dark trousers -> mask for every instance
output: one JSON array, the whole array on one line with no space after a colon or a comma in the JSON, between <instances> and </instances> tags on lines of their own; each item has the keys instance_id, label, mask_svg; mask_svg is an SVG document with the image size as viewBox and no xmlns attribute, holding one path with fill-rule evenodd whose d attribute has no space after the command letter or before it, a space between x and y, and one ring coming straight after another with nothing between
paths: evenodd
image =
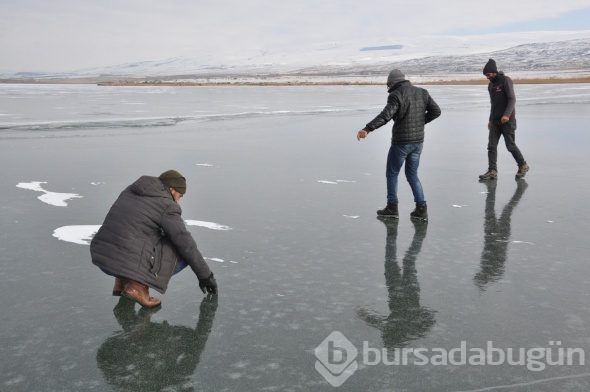
<instances>
[{"instance_id":1,"label":"dark trousers","mask_svg":"<svg viewBox=\"0 0 590 392\"><path fill-rule=\"evenodd\" d=\"M516 119L511 119L508 123L502 124L498 121L492 121L489 128L488 149L488 168L490 169L497 170L497 147L501 136L503 136L507 149L512 155L519 166L524 165L526 162L515 142Z\"/></svg>"}]
</instances>

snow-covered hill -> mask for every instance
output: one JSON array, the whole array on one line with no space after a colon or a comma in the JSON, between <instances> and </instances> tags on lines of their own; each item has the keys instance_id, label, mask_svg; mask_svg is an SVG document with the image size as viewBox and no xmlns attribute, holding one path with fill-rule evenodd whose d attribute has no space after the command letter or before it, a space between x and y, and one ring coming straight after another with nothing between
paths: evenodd
<instances>
[{"instance_id":1,"label":"snow-covered hill","mask_svg":"<svg viewBox=\"0 0 590 392\"><path fill-rule=\"evenodd\" d=\"M403 44L365 45L361 43L337 43L322 45L306 50L302 48L292 48L289 52L279 51L265 51L256 56L245 58L226 58L222 62L210 55L195 57L178 57L156 61L147 61L81 70L65 73L19 73L8 75L0 75L0 78L25 79L70 79L74 78L95 80L132 79L183 80L212 78L301 77L358 77L363 78L380 77L394 67L400 68L408 75L428 78L434 76L447 79L462 75L478 75L489 57L496 59L499 69L512 73L535 74L543 73L549 76L560 76L560 72L576 72L590 75L590 32L585 32L581 38L546 42L552 35L520 36L520 42L536 39L541 42L533 42L507 47L511 41L507 39L502 49L498 50L501 40L497 36L492 40L487 40L483 36L479 41L469 40L459 37L431 37L407 41Z\"/></svg>"}]
</instances>

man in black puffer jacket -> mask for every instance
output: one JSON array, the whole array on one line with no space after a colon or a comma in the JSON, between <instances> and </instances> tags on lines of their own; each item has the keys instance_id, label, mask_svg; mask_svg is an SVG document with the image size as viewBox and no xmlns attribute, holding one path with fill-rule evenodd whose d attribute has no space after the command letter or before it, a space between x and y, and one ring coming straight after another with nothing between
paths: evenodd
<instances>
[{"instance_id":1,"label":"man in black puffer jacket","mask_svg":"<svg viewBox=\"0 0 590 392\"><path fill-rule=\"evenodd\" d=\"M483 73L489 81L488 90L490 97L491 107L488 125L489 134L488 139L488 168L487 172L479 176L480 181L493 180L497 178L497 147L500 137L503 136L507 149L513 156L518 166L518 170L516 174L516 180L524 177L529 168L521 152L515 142L515 132L517 127L515 113L516 96L514 92L512 80L502 72L498 72L495 60L489 59L483 69Z\"/></svg>"},{"instance_id":2,"label":"man in black puffer jacket","mask_svg":"<svg viewBox=\"0 0 590 392\"><path fill-rule=\"evenodd\" d=\"M148 286L161 293L165 293L170 277L188 265L198 277L200 289L204 292L217 293L217 285L215 279L181 217L180 200L186 191L186 179L174 169L163 173L158 177L142 176L120 194L108 213L102 226L92 240L90 247L92 262L107 274L116 277L112 295L123 295L146 307L155 307L160 305L160 300L149 296Z\"/></svg>"},{"instance_id":3,"label":"man in black puffer jacket","mask_svg":"<svg viewBox=\"0 0 590 392\"><path fill-rule=\"evenodd\" d=\"M416 209L410 214L412 219L424 220L428 219L426 202L421 184L417 173L424 140L424 126L441 115L441 111L439 107L426 90L412 85L401 71L394 69L389 74L387 84L389 94L386 106L376 117L357 133L357 140L366 138L369 133L393 120L392 138L387 161L386 175L387 181L387 206L383 209L377 211L378 216L398 218L398 205L397 190L398 176L402 166L406 162L405 171L406 177L411 187L416 205Z\"/></svg>"}]
</instances>

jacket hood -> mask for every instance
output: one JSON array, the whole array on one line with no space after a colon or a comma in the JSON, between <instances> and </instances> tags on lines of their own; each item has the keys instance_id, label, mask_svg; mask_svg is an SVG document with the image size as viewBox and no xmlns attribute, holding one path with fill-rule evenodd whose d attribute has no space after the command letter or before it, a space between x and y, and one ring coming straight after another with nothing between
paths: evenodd
<instances>
[{"instance_id":1,"label":"jacket hood","mask_svg":"<svg viewBox=\"0 0 590 392\"><path fill-rule=\"evenodd\" d=\"M159 178L150 176L142 176L137 180L130 186L130 190L134 193L142 196L151 197L156 197L173 198L169 190L163 182Z\"/></svg>"},{"instance_id":2,"label":"jacket hood","mask_svg":"<svg viewBox=\"0 0 590 392\"><path fill-rule=\"evenodd\" d=\"M409 80L404 80L396 83L388 89L388 93L390 93L396 89L404 85L411 84Z\"/></svg>"}]
</instances>

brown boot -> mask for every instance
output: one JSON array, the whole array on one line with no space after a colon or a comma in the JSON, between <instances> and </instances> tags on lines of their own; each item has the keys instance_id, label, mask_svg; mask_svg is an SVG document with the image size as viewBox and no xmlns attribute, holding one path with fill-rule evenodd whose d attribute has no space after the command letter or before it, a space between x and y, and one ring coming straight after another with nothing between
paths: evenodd
<instances>
[{"instance_id":1,"label":"brown boot","mask_svg":"<svg viewBox=\"0 0 590 392\"><path fill-rule=\"evenodd\" d=\"M528 172L530 168L528 164L524 163L523 165L520 165L518 170L515 176L517 180L518 179L525 177L526 173L527 172Z\"/></svg>"},{"instance_id":2,"label":"brown boot","mask_svg":"<svg viewBox=\"0 0 590 392\"><path fill-rule=\"evenodd\" d=\"M495 180L497 177L497 170L493 169L487 169L489 170L485 173L481 175L479 175L479 179L480 181Z\"/></svg>"},{"instance_id":3,"label":"brown boot","mask_svg":"<svg viewBox=\"0 0 590 392\"><path fill-rule=\"evenodd\" d=\"M127 279L123 278L116 277L115 279L115 283L112 291L112 295L115 296L121 296L123 290L127 282Z\"/></svg>"},{"instance_id":4,"label":"brown boot","mask_svg":"<svg viewBox=\"0 0 590 392\"><path fill-rule=\"evenodd\" d=\"M152 308L160 306L161 302L159 299L149 296L149 290L148 286L133 280L128 280L127 284L122 292L122 295L138 303L142 306L146 308Z\"/></svg>"}]
</instances>

